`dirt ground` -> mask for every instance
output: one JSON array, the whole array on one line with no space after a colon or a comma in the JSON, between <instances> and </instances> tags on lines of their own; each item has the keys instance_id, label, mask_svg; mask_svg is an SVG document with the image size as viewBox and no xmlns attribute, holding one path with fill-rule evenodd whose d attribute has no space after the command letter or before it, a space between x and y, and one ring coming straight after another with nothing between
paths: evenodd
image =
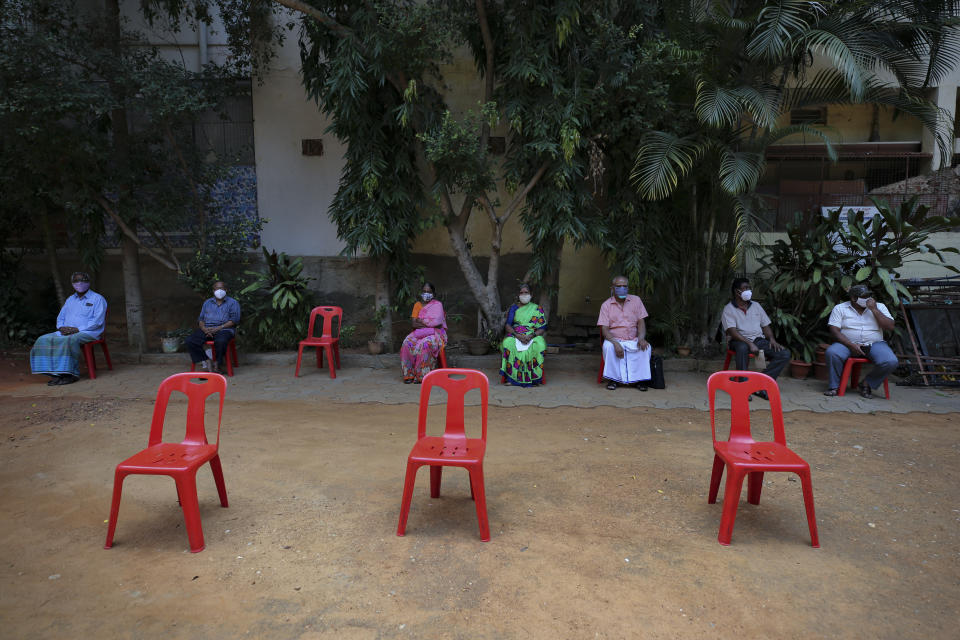
<instances>
[{"instance_id":1,"label":"dirt ground","mask_svg":"<svg viewBox=\"0 0 960 640\"><path fill-rule=\"evenodd\" d=\"M39 383L34 398L0 396L0 615L3 638L692 638L955 638L960 611L960 450L960 414L855 415L790 412L785 419L789 442L812 466L821 549L811 549L799 483L785 474L767 474L760 506L741 503L730 548L716 542L722 506L705 502L712 456L708 414L690 409L491 408L485 472L492 540L482 544L464 471L446 470L441 499L429 499L427 471L421 471L405 538L395 536L406 455L415 437L416 405L251 403L227 396L221 450L230 507L220 508L209 470L198 475L206 550L191 555L173 484L168 478L135 476L126 480L114 548L103 548L115 464L145 446L153 400L50 398ZM176 406L167 421L182 419Z\"/></svg>"}]
</instances>

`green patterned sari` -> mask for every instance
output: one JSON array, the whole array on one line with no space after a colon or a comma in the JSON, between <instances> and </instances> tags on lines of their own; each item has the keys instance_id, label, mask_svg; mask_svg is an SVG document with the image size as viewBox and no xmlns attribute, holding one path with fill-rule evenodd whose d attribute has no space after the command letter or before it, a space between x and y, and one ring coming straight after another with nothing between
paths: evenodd
<instances>
[{"instance_id":1,"label":"green patterned sari","mask_svg":"<svg viewBox=\"0 0 960 640\"><path fill-rule=\"evenodd\" d=\"M542 383L543 375L543 354L546 348L545 339L541 336L534 337L525 350L519 350L517 346L522 346L514 336L507 336L502 343L502 356L500 374L513 385L527 387ZM513 305L508 312L507 323L513 325L515 335L533 335L537 330L546 328L546 318L542 308L532 302L521 306Z\"/></svg>"}]
</instances>

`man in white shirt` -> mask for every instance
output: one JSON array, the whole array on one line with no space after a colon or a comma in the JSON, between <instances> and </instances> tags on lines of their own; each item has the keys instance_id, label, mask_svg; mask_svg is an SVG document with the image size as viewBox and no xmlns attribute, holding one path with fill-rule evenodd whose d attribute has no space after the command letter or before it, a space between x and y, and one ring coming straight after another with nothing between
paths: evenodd
<instances>
[{"instance_id":1,"label":"man in white shirt","mask_svg":"<svg viewBox=\"0 0 960 640\"><path fill-rule=\"evenodd\" d=\"M749 280L741 277L734 280L731 288L733 300L724 307L721 319L722 327L729 340L729 349L735 353L735 365L738 370L746 370L748 366L748 358L751 353L756 354L763 350L767 363L763 373L776 379L790 359L790 351L777 342L770 327L771 321L759 303L752 301L752 291ZM759 391L754 394L767 400L766 391Z\"/></svg>"},{"instance_id":2,"label":"man in white shirt","mask_svg":"<svg viewBox=\"0 0 960 640\"><path fill-rule=\"evenodd\" d=\"M829 389L824 395L837 396L843 368L846 361L850 356L867 358L875 365L859 387L860 395L865 398L872 398L872 389L878 388L897 365L898 361L892 350L883 339L883 330L892 331L894 327L893 317L884 304L876 302L867 286L855 285L849 289L850 301L836 305L830 315L828 322L829 330L836 341L826 350L826 360L829 371Z\"/></svg>"}]
</instances>

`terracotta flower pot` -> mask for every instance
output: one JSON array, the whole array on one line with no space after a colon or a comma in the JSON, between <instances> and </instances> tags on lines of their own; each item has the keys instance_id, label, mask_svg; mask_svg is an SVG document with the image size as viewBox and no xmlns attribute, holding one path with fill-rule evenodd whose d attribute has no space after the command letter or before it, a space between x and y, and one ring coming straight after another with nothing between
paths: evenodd
<instances>
[{"instance_id":1,"label":"terracotta flower pot","mask_svg":"<svg viewBox=\"0 0 960 640\"><path fill-rule=\"evenodd\" d=\"M826 363L818 361L814 363L814 377L818 380L825 381L829 381L829 371Z\"/></svg>"},{"instance_id":2,"label":"terracotta flower pot","mask_svg":"<svg viewBox=\"0 0 960 640\"><path fill-rule=\"evenodd\" d=\"M791 377L798 379L805 379L809 374L813 363L797 360L790 360Z\"/></svg>"},{"instance_id":3,"label":"terracotta flower pot","mask_svg":"<svg viewBox=\"0 0 960 640\"><path fill-rule=\"evenodd\" d=\"M378 341L371 340L367 342L368 346L368 350L371 355L376 355L380 354L383 350L383 343Z\"/></svg>"},{"instance_id":4,"label":"terracotta flower pot","mask_svg":"<svg viewBox=\"0 0 960 640\"><path fill-rule=\"evenodd\" d=\"M825 363L825 353L829 345L825 343L819 343L815 350L815 363Z\"/></svg>"},{"instance_id":5,"label":"terracotta flower pot","mask_svg":"<svg viewBox=\"0 0 960 640\"><path fill-rule=\"evenodd\" d=\"M486 339L478 338L465 340L468 352L472 355L484 355L488 353L490 348L490 344Z\"/></svg>"},{"instance_id":6,"label":"terracotta flower pot","mask_svg":"<svg viewBox=\"0 0 960 640\"><path fill-rule=\"evenodd\" d=\"M691 348L688 346L679 346L676 350L678 355L682 357L688 357L691 353Z\"/></svg>"}]
</instances>

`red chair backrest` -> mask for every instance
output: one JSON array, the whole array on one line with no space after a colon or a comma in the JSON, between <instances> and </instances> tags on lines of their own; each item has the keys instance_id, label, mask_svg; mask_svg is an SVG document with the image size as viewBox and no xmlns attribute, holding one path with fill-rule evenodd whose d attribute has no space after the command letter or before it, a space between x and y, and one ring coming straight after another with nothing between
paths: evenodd
<instances>
[{"instance_id":1,"label":"red chair backrest","mask_svg":"<svg viewBox=\"0 0 960 640\"><path fill-rule=\"evenodd\" d=\"M479 387L481 395L481 438L485 443L487 436L487 413L489 386L488 378L480 370L449 368L433 370L423 378L420 397L420 406L418 422L418 440L426 437L426 419L431 390L435 386L442 388L447 392L445 437L466 438L464 427L464 403L466 392Z\"/></svg>"},{"instance_id":2,"label":"red chair backrest","mask_svg":"<svg viewBox=\"0 0 960 640\"><path fill-rule=\"evenodd\" d=\"M724 391L730 396L731 406L731 426L728 441L754 442L751 433L749 409L749 399L751 394L762 389L768 396L774 432L774 441L786 446L781 401L778 385L774 379L760 372L728 370L712 374L708 380L708 391L711 426L713 441L717 442L715 423L715 400L717 391Z\"/></svg>"},{"instance_id":3,"label":"red chair backrest","mask_svg":"<svg viewBox=\"0 0 960 640\"><path fill-rule=\"evenodd\" d=\"M153 446L162 442L164 420L171 392L178 391L188 396L188 403L185 436L181 444L208 444L204 425L205 403L209 395L220 393L216 444L219 445L219 439L224 399L227 382L225 376L215 373L179 373L169 377L162 382L158 391L149 438L148 446Z\"/></svg>"},{"instance_id":4,"label":"red chair backrest","mask_svg":"<svg viewBox=\"0 0 960 640\"><path fill-rule=\"evenodd\" d=\"M314 338L314 334L315 324L318 316L322 317L322 335L317 337L325 338L339 337L340 330L342 323L342 318L343 312L341 307L333 306L319 306L312 309L310 317L307 338ZM333 317L337 317L337 336L332 335Z\"/></svg>"}]
</instances>

